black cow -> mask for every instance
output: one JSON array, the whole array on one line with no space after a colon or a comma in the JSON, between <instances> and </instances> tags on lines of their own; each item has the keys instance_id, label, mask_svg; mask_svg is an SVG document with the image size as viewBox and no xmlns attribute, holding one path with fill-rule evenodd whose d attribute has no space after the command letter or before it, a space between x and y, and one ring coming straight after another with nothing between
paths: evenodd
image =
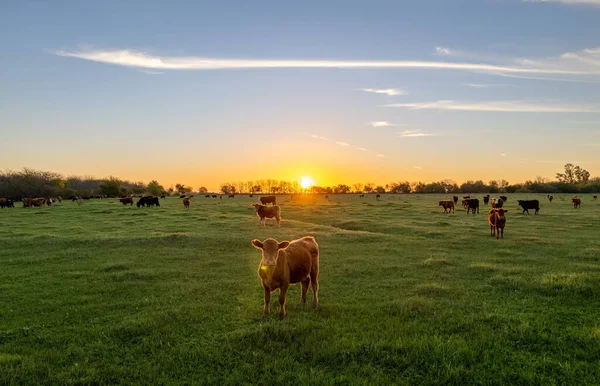
<instances>
[{"instance_id":1,"label":"black cow","mask_svg":"<svg viewBox=\"0 0 600 386\"><path fill-rule=\"evenodd\" d=\"M379 194L378 194L376 195L376 199L378 199L382 196Z\"/></svg>"},{"instance_id":2,"label":"black cow","mask_svg":"<svg viewBox=\"0 0 600 386\"><path fill-rule=\"evenodd\" d=\"M212 198L217 198L217 195L211 195Z\"/></svg>"},{"instance_id":3,"label":"black cow","mask_svg":"<svg viewBox=\"0 0 600 386\"><path fill-rule=\"evenodd\" d=\"M186 197L186 195L180 195L179 199L180 198L182 198L182 199Z\"/></svg>"},{"instance_id":4,"label":"black cow","mask_svg":"<svg viewBox=\"0 0 600 386\"><path fill-rule=\"evenodd\" d=\"M474 215L476 210L478 214L479 212L479 200L476 198L472 198L474 199L467 199L467 213L468 215L471 210L473 215Z\"/></svg>"},{"instance_id":5,"label":"black cow","mask_svg":"<svg viewBox=\"0 0 600 386\"><path fill-rule=\"evenodd\" d=\"M454 205L455 204L457 204L459 197L457 196L453 196Z\"/></svg>"},{"instance_id":6,"label":"black cow","mask_svg":"<svg viewBox=\"0 0 600 386\"><path fill-rule=\"evenodd\" d=\"M6 208L4 207L10 208L14 208L14 203L11 199L1 198L0 199L0 208Z\"/></svg>"},{"instance_id":7,"label":"black cow","mask_svg":"<svg viewBox=\"0 0 600 386\"><path fill-rule=\"evenodd\" d=\"M483 197L484 205L488 205L489 204L490 196L489 194Z\"/></svg>"},{"instance_id":8,"label":"black cow","mask_svg":"<svg viewBox=\"0 0 600 386\"><path fill-rule=\"evenodd\" d=\"M164 199L166 198L166 195L160 195L162 196L159 198Z\"/></svg>"},{"instance_id":9,"label":"black cow","mask_svg":"<svg viewBox=\"0 0 600 386\"><path fill-rule=\"evenodd\" d=\"M137 208L146 206L150 207L151 206L155 206L160 207L160 205L158 197L149 196L145 196L141 198L140 199L135 206L139 207Z\"/></svg>"},{"instance_id":10,"label":"black cow","mask_svg":"<svg viewBox=\"0 0 600 386\"><path fill-rule=\"evenodd\" d=\"M210 195L205 195L205 198L209 198L212 196Z\"/></svg>"},{"instance_id":11,"label":"black cow","mask_svg":"<svg viewBox=\"0 0 600 386\"><path fill-rule=\"evenodd\" d=\"M538 200L517 200L519 207L520 205L523 209L523 210L522 214L526 212L529 214L529 209L535 209L535 215L537 215L540 209Z\"/></svg>"},{"instance_id":12,"label":"black cow","mask_svg":"<svg viewBox=\"0 0 600 386\"><path fill-rule=\"evenodd\" d=\"M507 197L505 196L500 196L499 198L503 200L505 203L507 201Z\"/></svg>"},{"instance_id":13,"label":"black cow","mask_svg":"<svg viewBox=\"0 0 600 386\"><path fill-rule=\"evenodd\" d=\"M234 194L230 194L229 193L228 198L233 198L236 196Z\"/></svg>"}]
</instances>

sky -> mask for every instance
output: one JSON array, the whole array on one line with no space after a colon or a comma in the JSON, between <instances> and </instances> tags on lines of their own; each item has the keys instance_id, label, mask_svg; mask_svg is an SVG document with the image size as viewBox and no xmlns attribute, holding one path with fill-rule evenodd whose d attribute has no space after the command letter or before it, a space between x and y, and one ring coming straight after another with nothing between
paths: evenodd
<instances>
[{"instance_id":1,"label":"sky","mask_svg":"<svg viewBox=\"0 0 600 386\"><path fill-rule=\"evenodd\" d=\"M218 1L178 2L152 1L20 1L0 4L0 170L18 170L24 167L60 172L65 175L113 176L136 181L157 180L166 187L178 183L217 190L219 183L268 178L295 180L308 175L321 185L363 182L382 184L398 181L504 179L514 183L541 176L551 178L569 161L600 175L600 0L526 0L312 1Z\"/></svg>"}]
</instances>

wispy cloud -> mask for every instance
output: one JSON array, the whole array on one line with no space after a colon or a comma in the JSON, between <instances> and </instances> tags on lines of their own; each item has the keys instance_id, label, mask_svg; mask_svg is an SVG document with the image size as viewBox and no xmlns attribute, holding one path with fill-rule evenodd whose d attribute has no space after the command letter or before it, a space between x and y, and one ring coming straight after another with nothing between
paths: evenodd
<instances>
[{"instance_id":1,"label":"wispy cloud","mask_svg":"<svg viewBox=\"0 0 600 386\"><path fill-rule=\"evenodd\" d=\"M385 89L364 88L359 90L363 91L381 94L385 94L389 96L403 95L407 95L405 92L399 89L394 88L386 89Z\"/></svg>"},{"instance_id":2,"label":"wispy cloud","mask_svg":"<svg viewBox=\"0 0 600 386\"><path fill-rule=\"evenodd\" d=\"M326 137L314 134L312 134L311 137L317 139L328 141L330 140Z\"/></svg>"},{"instance_id":3,"label":"wispy cloud","mask_svg":"<svg viewBox=\"0 0 600 386\"><path fill-rule=\"evenodd\" d=\"M584 75L600 75L600 68L588 64L584 66L559 66L555 63L544 59L540 61L527 59L505 64L496 64L457 62L392 60L388 61L353 60L296 60L274 59L232 59L199 57L195 56L181 57L152 55L134 50L62 50L51 52L60 56L129 67L159 70L203 70L238 69L295 68L410 68L429 69L440 69L490 73L498 75L515 74L547 74L579 76ZM400 95L401 90L393 89L363 89L390 95ZM581 54L595 57L600 54L594 49L589 49ZM573 59L567 58L566 62L570 65L574 63ZM565 58L558 61L565 64Z\"/></svg>"},{"instance_id":4,"label":"wispy cloud","mask_svg":"<svg viewBox=\"0 0 600 386\"><path fill-rule=\"evenodd\" d=\"M500 156L504 157L508 155L505 153L500 153L499 156Z\"/></svg>"},{"instance_id":5,"label":"wispy cloud","mask_svg":"<svg viewBox=\"0 0 600 386\"><path fill-rule=\"evenodd\" d=\"M593 5L600 6L600 0L521 0L524 2L546 3L559 3L571 5Z\"/></svg>"},{"instance_id":6,"label":"wispy cloud","mask_svg":"<svg viewBox=\"0 0 600 386\"><path fill-rule=\"evenodd\" d=\"M420 170L423 168L420 166L413 166L413 168Z\"/></svg>"},{"instance_id":7,"label":"wispy cloud","mask_svg":"<svg viewBox=\"0 0 600 386\"><path fill-rule=\"evenodd\" d=\"M422 132L419 130L406 130L404 131L399 133L398 137L426 137L437 136L437 134L433 133L426 133Z\"/></svg>"},{"instance_id":8,"label":"wispy cloud","mask_svg":"<svg viewBox=\"0 0 600 386\"><path fill-rule=\"evenodd\" d=\"M440 55L452 55L453 53L450 49L437 46L439 47L435 47L435 52Z\"/></svg>"},{"instance_id":9,"label":"wispy cloud","mask_svg":"<svg viewBox=\"0 0 600 386\"><path fill-rule=\"evenodd\" d=\"M360 147L354 146L355 149L362 151L368 151L370 150L363 147Z\"/></svg>"},{"instance_id":10,"label":"wispy cloud","mask_svg":"<svg viewBox=\"0 0 600 386\"><path fill-rule=\"evenodd\" d=\"M387 121L374 121L369 123L372 127L385 127L394 126L396 125Z\"/></svg>"},{"instance_id":11,"label":"wispy cloud","mask_svg":"<svg viewBox=\"0 0 600 386\"><path fill-rule=\"evenodd\" d=\"M514 86L506 84L483 84L469 83L465 83L464 86L475 88L483 88L502 87L514 87Z\"/></svg>"},{"instance_id":12,"label":"wispy cloud","mask_svg":"<svg viewBox=\"0 0 600 386\"><path fill-rule=\"evenodd\" d=\"M165 73L159 71L143 70L138 70L142 73L150 75L161 75Z\"/></svg>"},{"instance_id":13,"label":"wispy cloud","mask_svg":"<svg viewBox=\"0 0 600 386\"><path fill-rule=\"evenodd\" d=\"M343 147L347 147L351 145L345 142L337 141L336 144Z\"/></svg>"},{"instance_id":14,"label":"wispy cloud","mask_svg":"<svg viewBox=\"0 0 600 386\"><path fill-rule=\"evenodd\" d=\"M385 156L382 154L377 154L376 157L380 158L384 158Z\"/></svg>"},{"instance_id":15,"label":"wispy cloud","mask_svg":"<svg viewBox=\"0 0 600 386\"><path fill-rule=\"evenodd\" d=\"M415 110L429 109L440 110L473 111L500 112L525 112L548 113L596 113L600 112L600 106L570 105L546 104L538 103L527 101L499 101L477 102L464 101L442 100L438 100L440 101L392 104L386 105L389 107L400 107Z\"/></svg>"}]
</instances>

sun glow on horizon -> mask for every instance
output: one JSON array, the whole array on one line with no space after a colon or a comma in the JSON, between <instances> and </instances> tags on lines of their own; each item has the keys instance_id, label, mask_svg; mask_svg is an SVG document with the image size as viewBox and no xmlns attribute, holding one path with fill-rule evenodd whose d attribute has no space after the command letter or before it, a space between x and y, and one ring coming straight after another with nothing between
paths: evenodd
<instances>
[{"instance_id":1,"label":"sun glow on horizon","mask_svg":"<svg viewBox=\"0 0 600 386\"><path fill-rule=\"evenodd\" d=\"M306 177L302 177L300 181L300 184L303 189L307 189L311 187L315 184L312 178L310 177L304 176Z\"/></svg>"}]
</instances>

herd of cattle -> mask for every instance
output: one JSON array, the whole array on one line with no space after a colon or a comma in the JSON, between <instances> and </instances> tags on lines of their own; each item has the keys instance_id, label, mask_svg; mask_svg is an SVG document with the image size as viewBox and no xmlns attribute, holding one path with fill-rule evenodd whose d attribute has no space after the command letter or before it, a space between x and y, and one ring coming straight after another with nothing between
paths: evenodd
<instances>
[{"instance_id":1,"label":"herd of cattle","mask_svg":"<svg viewBox=\"0 0 600 386\"><path fill-rule=\"evenodd\" d=\"M503 234L506 223L506 218L504 214L509 210L503 209L503 205L509 198L505 196L499 196L499 198L490 198L489 194L483 197L483 201L484 205L491 205L491 209L488 213L488 222L490 229L491 236L495 236L498 238L503 238ZM480 204L479 199L469 196L464 196L462 202L463 209L467 209L467 214L472 213L472 214L479 213L479 208ZM539 200L517 200L518 205L522 208L522 214L527 213L529 216L529 210L535 210L536 216L539 212L540 208ZM455 213L455 204L458 204L459 197L454 195L452 200L443 200L439 201L439 205L444 209L444 213ZM581 199L577 196L572 196L571 201L575 209L581 208ZM553 195L547 195L549 202L553 201ZM593 195L593 200L597 200L597 195Z\"/></svg>"}]
</instances>

